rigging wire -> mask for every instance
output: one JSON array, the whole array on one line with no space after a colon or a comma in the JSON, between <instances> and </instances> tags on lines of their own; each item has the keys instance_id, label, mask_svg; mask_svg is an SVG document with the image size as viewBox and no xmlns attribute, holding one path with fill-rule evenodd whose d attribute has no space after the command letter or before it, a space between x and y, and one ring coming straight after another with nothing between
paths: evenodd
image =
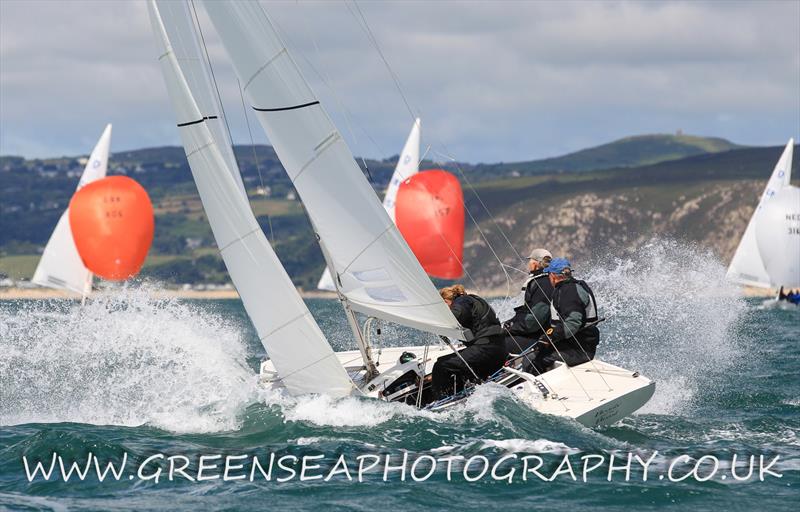
<instances>
[{"instance_id":1,"label":"rigging wire","mask_svg":"<svg viewBox=\"0 0 800 512\"><path fill-rule=\"evenodd\" d=\"M292 39L287 32L283 30L277 20L272 19L272 22L286 46L287 41L293 48L293 53L298 54L320 80L323 84L332 94L339 111L344 119L347 130L353 141L355 148L360 146L358 137L353 129L352 114L341 97L333 86L330 78L322 71L320 67L316 66ZM308 28L308 24L305 16L301 16L306 26L306 32L310 34L311 41L318 59L322 61L321 52L313 31ZM362 126L356 123L366 137L375 147L378 151L379 156L385 154L378 144L368 131ZM369 182L374 186L375 182L365 157L361 155L360 160ZM363 155L364 151L360 151Z\"/></svg>"},{"instance_id":2,"label":"rigging wire","mask_svg":"<svg viewBox=\"0 0 800 512\"><path fill-rule=\"evenodd\" d=\"M201 26L199 17L196 10L194 0L190 0L190 4L192 8L193 15L193 21L197 29L202 45L206 59L206 63L209 69L211 80L214 86L221 115L225 124L231 146L231 152L236 160L235 150L233 152L233 138L224 108L217 82ZM237 166L239 165L237 160Z\"/></svg>"},{"instance_id":3,"label":"rigging wire","mask_svg":"<svg viewBox=\"0 0 800 512\"><path fill-rule=\"evenodd\" d=\"M239 91L245 120L250 138L252 151L254 160L262 190L264 191L266 198L266 188L263 181L261 169L258 157L257 158L256 148L253 135L250 124L246 106L240 81L237 76L237 84ZM275 241L274 232L271 217L267 211L266 215L270 231L270 242L274 245Z\"/></svg>"},{"instance_id":4,"label":"rigging wire","mask_svg":"<svg viewBox=\"0 0 800 512\"><path fill-rule=\"evenodd\" d=\"M359 23L382 60L394 82L397 89L411 116L415 116L401 85L399 79L383 53L367 21L356 0L351 0L360 18ZM522 258L518 250L514 247L497 221L483 201L475 188L465 174L456 160L451 155L442 155L450 159L473 193L503 238L520 260ZM506 300L510 297L510 277L503 262L486 236L469 209L465 205L465 209L500 266L506 278L507 286ZM562 360L564 359L543 326L539 324L553 348ZM568 364L567 368L589 399L591 397ZM569 333L587 357L588 355L580 342L575 335L577 333ZM604 382L611 389L601 372L597 371L593 358L589 358L593 366ZM355 15L346 2L344 2L351 14ZM449 153L447 147L440 142L443 149ZM525 304L528 309L532 311L530 307Z\"/></svg>"},{"instance_id":5,"label":"rigging wire","mask_svg":"<svg viewBox=\"0 0 800 512\"><path fill-rule=\"evenodd\" d=\"M202 29L195 5L194 0L189 1L193 14L193 21L200 37L201 42L213 85L216 93L216 97L229 139L230 143L231 152L240 173L241 173L242 166L237 157L233 147L233 139L227 116L221 96ZM257 155L253 136L248 117L240 82L237 77L237 83L242 101L245 119L250 137L254 161L257 171L261 188L264 192L266 189ZM271 217L268 213L266 214L270 231L270 241L274 246L275 240ZM247 197L247 192L245 187L245 197L249 200Z\"/></svg>"}]
</instances>

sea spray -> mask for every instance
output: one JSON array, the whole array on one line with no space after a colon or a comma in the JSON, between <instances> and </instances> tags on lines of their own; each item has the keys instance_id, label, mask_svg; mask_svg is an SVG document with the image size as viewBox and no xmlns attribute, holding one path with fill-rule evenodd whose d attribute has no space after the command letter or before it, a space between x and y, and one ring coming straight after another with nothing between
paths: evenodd
<instances>
[{"instance_id":1,"label":"sea spray","mask_svg":"<svg viewBox=\"0 0 800 512\"><path fill-rule=\"evenodd\" d=\"M601 315L608 319L601 325L602 339L597 355L602 359L643 374L656 381L656 395L642 411L672 414L691 404L700 389L706 394L714 391L716 379L722 372L731 371L744 342L735 333L734 327L748 309L737 288L725 282L725 267L715 254L689 243L667 240L652 240L631 257L604 257L587 269L576 268L578 277L590 283L596 295Z\"/></svg>"},{"instance_id":2,"label":"sea spray","mask_svg":"<svg viewBox=\"0 0 800 512\"><path fill-rule=\"evenodd\" d=\"M97 294L83 307L72 301L30 302L19 308L6 303L0 306L0 320L3 349L0 355L0 424L75 422L95 424L134 425L148 424L173 431L201 432L235 429L240 423L240 413L254 399L256 375L246 365L247 352L239 330L219 315L174 299L158 300L151 298L152 288L126 288Z\"/></svg>"}]
</instances>

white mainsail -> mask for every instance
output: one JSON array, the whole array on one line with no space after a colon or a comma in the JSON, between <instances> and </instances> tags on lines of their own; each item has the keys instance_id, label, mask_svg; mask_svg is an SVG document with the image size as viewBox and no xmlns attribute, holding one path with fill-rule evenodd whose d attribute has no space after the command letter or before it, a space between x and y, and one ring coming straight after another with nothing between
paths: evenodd
<instances>
[{"instance_id":1,"label":"white mainsail","mask_svg":"<svg viewBox=\"0 0 800 512\"><path fill-rule=\"evenodd\" d=\"M69 222L69 207L62 214L46 246L33 276L32 282L41 286L67 290L80 294L85 297L91 292L92 280L92 273L85 267L75 244ZM112 127L109 123L105 128L90 156L76 188L76 192L86 185L106 176Z\"/></svg>"},{"instance_id":2,"label":"white mainsail","mask_svg":"<svg viewBox=\"0 0 800 512\"><path fill-rule=\"evenodd\" d=\"M353 159L351 152L306 82L261 6L255 2L209 2L204 3L258 117L305 206L335 279L342 299L351 310L422 330L461 339L466 335L436 290Z\"/></svg>"},{"instance_id":3,"label":"white mainsail","mask_svg":"<svg viewBox=\"0 0 800 512\"><path fill-rule=\"evenodd\" d=\"M393 222L395 222L395 203L398 190L401 183L413 175L419 172L420 126L420 119L416 118L414 123L401 153L383 199L383 205ZM319 290L335 291L336 288L330 273L330 270L326 267L317 286Z\"/></svg>"},{"instance_id":4,"label":"white mainsail","mask_svg":"<svg viewBox=\"0 0 800 512\"><path fill-rule=\"evenodd\" d=\"M219 149L220 141L215 139L202 112L197 105L171 45L167 30L173 29L164 25L155 2L151 0L148 5L159 49L159 58L171 100L176 112L181 137L198 191L222 257L250 318L282 382L291 394L322 393L334 396L345 396L357 391L274 253L233 176L233 171Z\"/></svg>"},{"instance_id":5,"label":"white mainsail","mask_svg":"<svg viewBox=\"0 0 800 512\"><path fill-rule=\"evenodd\" d=\"M782 189L790 184L794 140L790 139L774 169L756 208L750 220L729 266L726 276L728 280L750 286L769 288L773 285L764 263L756 238L756 225L763 209L778 193Z\"/></svg>"},{"instance_id":6,"label":"white mainsail","mask_svg":"<svg viewBox=\"0 0 800 512\"><path fill-rule=\"evenodd\" d=\"M247 197L226 126L222 108L211 77L210 65L205 58L188 2L171 0L157 0L156 3L164 26L168 28L171 45L189 88L208 128L217 143L218 149L225 160L226 164L242 194Z\"/></svg>"}]
</instances>

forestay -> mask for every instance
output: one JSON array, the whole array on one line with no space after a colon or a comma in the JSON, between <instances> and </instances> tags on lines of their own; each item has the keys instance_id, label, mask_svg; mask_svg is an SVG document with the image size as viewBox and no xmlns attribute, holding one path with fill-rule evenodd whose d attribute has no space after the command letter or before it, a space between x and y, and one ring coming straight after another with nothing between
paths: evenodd
<instances>
[{"instance_id":1,"label":"forestay","mask_svg":"<svg viewBox=\"0 0 800 512\"><path fill-rule=\"evenodd\" d=\"M204 118L195 101L170 44L170 40L155 3L150 1L149 6L153 28L159 47L159 58L173 105L176 111L181 137L200 196L220 252L250 318L282 381L291 394L319 392L334 396L348 395L355 389L265 237L237 184Z\"/></svg>"},{"instance_id":2,"label":"forestay","mask_svg":"<svg viewBox=\"0 0 800 512\"><path fill-rule=\"evenodd\" d=\"M389 215L392 221L396 223L395 214L396 198L400 184L405 180L418 173L419 169L420 127L420 119L416 118L414 123L400 155L394 171L386 191L383 201L384 208ZM330 270L326 267L318 283L317 288L321 290L335 291L336 288L330 273Z\"/></svg>"},{"instance_id":3,"label":"forestay","mask_svg":"<svg viewBox=\"0 0 800 512\"><path fill-rule=\"evenodd\" d=\"M727 271L727 278L732 281L751 286L770 288L772 283L766 269L756 238L756 226L759 217L764 207L783 187L788 185L790 181L794 140L790 139L777 163L746 229Z\"/></svg>"},{"instance_id":4,"label":"forestay","mask_svg":"<svg viewBox=\"0 0 800 512\"><path fill-rule=\"evenodd\" d=\"M164 25L168 29L170 43L181 70L208 129L217 143L217 146L242 194L246 197L246 193L232 148L232 144L226 127L222 108L212 80L210 65L204 56L195 23L188 2L171 0L155 0Z\"/></svg>"},{"instance_id":5,"label":"forestay","mask_svg":"<svg viewBox=\"0 0 800 512\"><path fill-rule=\"evenodd\" d=\"M69 221L69 209L66 209L60 218L46 246L32 279L34 283L43 286L68 290L86 296L91 292L92 275L83 263L74 241ZM79 181L76 191L96 180L106 177L112 127L108 123L91 154Z\"/></svg>"},{"instance_id":6,"label":"forestay","mask_svg":"<svg viewBox=\"0 0 800 512\"><path fill-rule=\"evenodd\" d=\"M259 119L305 206L337 280L339 290L350 307L355 311L426 331L463 339L464 333L382 206L373 190L356 164L348 147L302 76L260 5L255 2L212 2L204 3Z\"/></svg>"}]
</instances>

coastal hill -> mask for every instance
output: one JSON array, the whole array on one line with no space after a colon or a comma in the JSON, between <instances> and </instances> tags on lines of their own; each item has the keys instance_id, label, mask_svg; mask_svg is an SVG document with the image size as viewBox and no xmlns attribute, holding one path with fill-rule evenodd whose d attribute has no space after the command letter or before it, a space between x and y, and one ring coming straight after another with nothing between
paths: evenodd
<instances>
[{"instance_id":1,"label":"coastal hill","mask_svg":"<svg viewBox=\"0 0 800 512\"><path fill-rule=\"evenodd\" d=\"M628 138L555 158L518 163L441 165L424 161L422 168L443 167L452 169L462 181L468 209L505 262L520 266L506 239L522 254L535 245L546 245L578 262L594 261L599 254L632 252L655 235L699 243L727 262L735 248L764 185L783 147L753 148L738 146L722 139L677 135L647 135ZM215 245L181 147L160 147L114 153L110 160L110 174L129 174L147 189L156 208L156 235L142 275L174 284L229 282ZM15 278L30 278L42 248L76 186L82 167L81 157L28 160L17 157L0 157L0 273ZM296 284L308 289L314 286L324 263L305 214L271 146L236 146L235 151L258 220ZM499 287L503 278L484 239L468 218L465 257L466 267L481 287ZM397 156L383 160L358 160L379 195L389 180Z\"/></svg>"}]
</instances>

